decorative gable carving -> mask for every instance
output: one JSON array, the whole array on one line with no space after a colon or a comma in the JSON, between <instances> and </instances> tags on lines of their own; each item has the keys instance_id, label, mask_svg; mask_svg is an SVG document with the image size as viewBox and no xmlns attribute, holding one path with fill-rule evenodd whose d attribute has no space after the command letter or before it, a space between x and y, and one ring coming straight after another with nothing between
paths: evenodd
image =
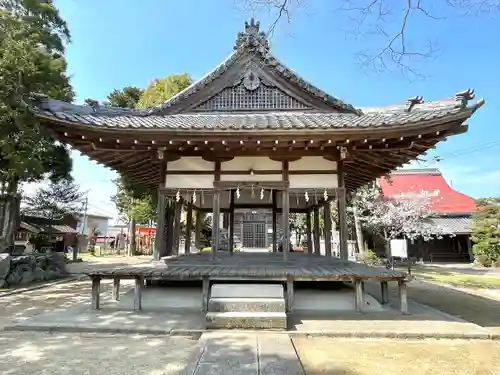
<instances>
[{"instance_id":1,"label":"decorative gable carving","mask_svg":"<svg viewBox=\"0 0 500 375\"><path fill-rule=\"evenodd\" d=\"M259 77L258 74L251 70L247 70L234 84L221 90L221 91L192 109L192 111L201 111L205 112L216 111L258 111L287 110L303 110L312 109L310 106L284 92L263 77Z\"/></svg>"}]
</instances>

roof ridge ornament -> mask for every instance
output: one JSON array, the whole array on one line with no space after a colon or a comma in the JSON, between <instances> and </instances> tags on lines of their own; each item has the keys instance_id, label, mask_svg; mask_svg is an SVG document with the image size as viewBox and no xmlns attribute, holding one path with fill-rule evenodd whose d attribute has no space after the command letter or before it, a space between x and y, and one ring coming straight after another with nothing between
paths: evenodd
<instances>
[{"instance_id":1,"label":"roof ridge ornament","mask_svg":"<svg viewBox=\"0 0 500 375\"><path fill-rule=\"evenodd\" d=\"M249 24L246 20L245 25L245 29L243 32L239 32L237 36L236 42L233 48L235 50L249 46L252 47L258 46L262 46L267 52L269 49L269 42L266 33L260 30L260 22L256 22L252 16Z\"/></svg>"},{"instance_id":2,"label":"roof ridge ornament","mask_svg":"<svg viewBox=\"0 0 500 375\"><path fill-rule=\"evenodd\" d=\"M424 103L424 99L423 96L416 96L412 98L411 98L406 101L406 106L405 110L406 112L410 112L413 107L418 104L422 104Z\"/></svg>"},{"instance_id":3,"label":"roof ridge ornament","mask_svg":"<svg viewBox=\"0 0 500 375\"><path fill-rule=\"evenodd\" d=\"M468 89L460 92L454 95L456 100L461 102L462 109L463 108L467 107L469 101L474 99L475 98L475 94L474 89Z\"/></svg>"}]
</instances>

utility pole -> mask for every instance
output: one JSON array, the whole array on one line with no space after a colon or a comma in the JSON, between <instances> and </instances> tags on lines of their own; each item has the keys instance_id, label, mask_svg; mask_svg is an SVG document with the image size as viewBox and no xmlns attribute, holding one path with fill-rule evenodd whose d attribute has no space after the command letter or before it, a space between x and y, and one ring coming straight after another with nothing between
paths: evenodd
<instances>
[{"instance_id":1,"label":"utility pole","mask_svg":"<svg viewBox=\"0 0 500 375\"><path fill-rule=\"evenodd\" d=\"M81 233L82 237L83 237L87 220L88 202L88 192L87 190L84 202L84 211L82 223ZM74 247L73 252L73 261L77 261L78 247L78 243L77 246Z\"/></svg>"}]
</instances>

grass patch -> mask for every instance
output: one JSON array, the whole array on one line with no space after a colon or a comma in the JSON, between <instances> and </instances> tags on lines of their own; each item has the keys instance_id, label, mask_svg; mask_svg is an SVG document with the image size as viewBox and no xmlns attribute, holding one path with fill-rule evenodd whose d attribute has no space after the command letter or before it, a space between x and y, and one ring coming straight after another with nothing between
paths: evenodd
<instances>
[{"instance_id":1,"label":"grass patch","mask_svg":"<svg viewBox=\"0 0 500 375\"><path fill-rule=\"evenodd\" d=\"M443 284L467 288L500 289L500 277L485 275L473 275L457 273L446 269L447 268L418 265L412 267L411 271L413 276L418 280L439 284ZM400 271L407 271L407 268L401 268Z\"/></svg>"},{"instance_id":2,"label":"grass patch","mask_svg":"<svg viewBox=\"0 0 500 375\"><path fill-rule=\"evenodd\" d=\"M385 375L400 374L423 375L467 375L471 374L492 375L500 375L500 370L496 364L500 363L500 343L492 341L470 341L432 340L410 341L382 340L343 340L324 338L294 338L293 342L307 375Z\"/></svg>"}]
</instances>

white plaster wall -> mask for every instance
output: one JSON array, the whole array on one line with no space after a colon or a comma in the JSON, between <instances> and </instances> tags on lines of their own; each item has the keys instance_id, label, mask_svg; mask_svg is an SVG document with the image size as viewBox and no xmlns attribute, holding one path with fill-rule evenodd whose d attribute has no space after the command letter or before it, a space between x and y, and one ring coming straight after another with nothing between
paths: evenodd
<instances>
[{"instance_id":1,"label":"white plaster wall","mask_svg":"<svg viewBox=\"0 0 500 375\"><path fill-rule=\"evenodd\" d=\"M190 189L212 189L214 180L213 171L209 174L205 175L167 175L166 178L166 184L165 184L167 188Z\"/></svg>"},{"instance_id":2,"label":"white plaster wall","mask_svg":"<svg viewBox=\"0 0 500 375\"><path fill-rule=\"evenodd\" d=\"M327 160L320 156L310 156L306 157L303 157L297 161L289 162L289 170L293 171L296 170L304 170L317 171L321 171L330 170L335 171L337 167L337 163L335 161L331 161Z\"/></svg>"},{"instance_id":3,"label":"white plaster wall","mask_svg":"<svg viewBox=\"0 0 500 375\"><path fill-rule=\"evenodd\" d=\"M205 160L200 157L183 157L179 159L168 163L167 164L167 171L187 171L185 170L194 171L205 171L213 173L215 166L215 162L210 162Z\"/></svg>"},{"instance_id":4,"label":"white plaster wall","mask_svg":"<svg viewBox=\"0 0 500 375\"><path fill-rule=\"evenodd\" d=\"M293 189L299 188L304 189L314 188L319 189L329 189L338 187L338 178L337 174L309 174L305 175L290 175L289 178L290 184L290 188Z\"/></svg>"},{"instance_id":5,"label":"white plaster wall","mask_svg":"<svg viewBox=\"0 0 500 375\"><path fill-rule=\"evenodd\" d=\"M233 159L233 160L221 163L221 171L249 171L250 169L257 170L281 170L282 166L281 162L271 160L267 157L237 157Z\"/></svg>"}]
</instances>

